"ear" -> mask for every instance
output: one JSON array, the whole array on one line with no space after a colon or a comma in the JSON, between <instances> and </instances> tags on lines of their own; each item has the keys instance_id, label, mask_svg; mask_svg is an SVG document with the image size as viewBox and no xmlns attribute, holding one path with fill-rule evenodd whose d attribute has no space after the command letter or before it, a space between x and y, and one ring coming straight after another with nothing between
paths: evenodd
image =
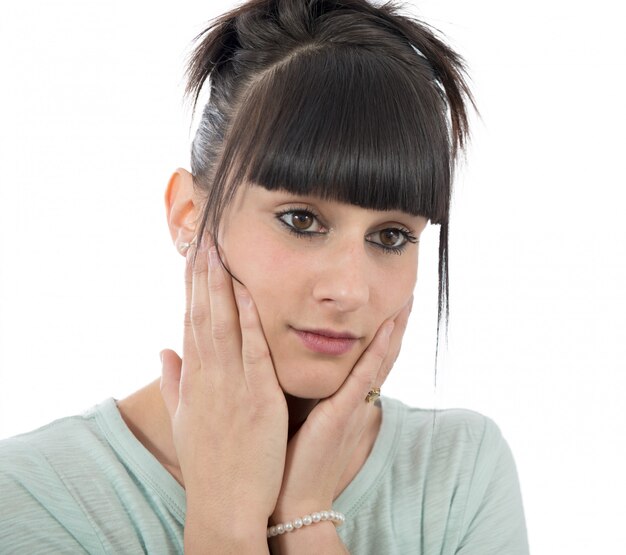
<instances>
[{"instance_id":1,"label":"ear","mask_svg":"<svg viewBox=\"0 0 626 555\"><path fill-rule=\"evenodd\" d=\"M180 246L184 243L190 243L196 235L196 226L200 210L199 199L195 193L192 175L186 169L178 168L173 173L168 183L164 196L167 219L171 237L178 252L185 256L185 252L180 250Z\"/></svg>"}]
</instances>

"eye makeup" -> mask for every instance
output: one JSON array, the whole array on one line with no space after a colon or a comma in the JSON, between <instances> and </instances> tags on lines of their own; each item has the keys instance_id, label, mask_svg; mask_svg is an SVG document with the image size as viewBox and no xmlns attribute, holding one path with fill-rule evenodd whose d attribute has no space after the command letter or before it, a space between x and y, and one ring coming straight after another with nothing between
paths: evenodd
<instances>
[{"instance_id":1,"label":"eye makeup","mask_svg":"<svg viewBox=\"0 0 626 555\"><path fill-rule=\"evenodd\" d=\"M323 227L319 215L310 207L305 208L299 207L289 207L276 213L275 216L280 223L285 227L287 231L300 238L305 238L312 239L318 236L324 235L326 231L309 231L295 227L292 223L288 223L290 218L293 222L293 216L308 217L316 221ZM401 254L406 248L409 243L416 243L420 241L410 230L403 226L398 227L390 227L381 229L368 235L368 237L376 234L389 233L389 232L397 234L399 239L403 239L403 242L397 245L388 245L372 240L366 239L367 242L378 248L383 252L389 254Z\"/></svg>"}]
</instances>

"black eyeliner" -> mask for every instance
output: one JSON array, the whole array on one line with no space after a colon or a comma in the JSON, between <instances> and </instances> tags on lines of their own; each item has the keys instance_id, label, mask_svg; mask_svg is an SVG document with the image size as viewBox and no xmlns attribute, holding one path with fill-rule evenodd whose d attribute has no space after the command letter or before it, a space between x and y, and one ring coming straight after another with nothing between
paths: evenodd
<instances>
[{"instance_id":1,"label":"black eyeliner","mask_svg":"<svg viewBox=\"0 0 626 555\"><path fill-rule=\"evenodd\" d=\"M323 232L303 231L296 229L281 218L286 214L297 213L305 214L311 216L315 219L323 226L319 216L312 208L305 208L291 207L275 213L276 218L290 233L299 238L304 238L313 239L314 237L323 235ZM365 240L387 254L402 254L409 243L414 244L420 242L410 230L403 226L396 228L385 228L372 233L381 233L384 231L396 231L404 235L405 241L402 245L395 247L390 247L373 241Z\"/></svg>"}]
</instances>

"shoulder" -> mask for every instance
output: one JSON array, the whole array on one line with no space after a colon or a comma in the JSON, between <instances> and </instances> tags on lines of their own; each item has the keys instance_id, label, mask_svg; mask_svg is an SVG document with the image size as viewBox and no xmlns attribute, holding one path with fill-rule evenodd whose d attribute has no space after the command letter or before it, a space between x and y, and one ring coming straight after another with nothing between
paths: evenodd
<instances>
[{"instance_id":1,"label":"shoulder","mask_svg":"<svg viewBox=\"0 0 626 555\"><path fill-rule=\"evenodd\" d=\"M184 513L184 490L127 428L117 408L115 400L111 398L80 415L60 419L36 430L0 442L0 489L2 496L0 507L0 553L65 553L82 552L95 553L182 552Z\"/></svg>"},{"instance_id":2,"label":"shoulder","mask_svg":"<svg viewBox=\"0 0 626 555\"><path fill-rule=\"evenodd\" d=\"M424 456L424 451L432 451L430 454L446 460L448 466L451 458L456 458L468 465L480 455L492 459L496 458L501 450L508 447L499 427L493 419L481 413L466 408L436 409L425 409L408 406L396 399L388 399L388 405L393 406L397 414L401 432L400 440L405 448L411 447L414 453L417 449L420 455Z\"/></svg>"},{"instance_id":3,"label":"shoulder","mask_svg":"<svg viewBox=\"0 0 626 555\"><path fill-rule=\"evenodd\" d=\"M492 418L472 410L459 408L436 410L414 409L397 401L403 418L401 445L397 455L408 478L421 480L421 490L425 505L431 507L430 514L437 513L436 522L430 522L431 529L436 527L440 521L446 522L447 531L441 533L442 538L453 531L459 554L490 553L528 553L527 536L521 493L516 466L512 452L500 428Z\"/></svg>"},{"instance_id":4,"label":"shoulder","mask_svg":"<svg viewBox=\"0 0 626 555\"><path fill-rule=\"evenodd\" d=\"M506 476L512 482L517 483L517 475L512 452L498 424L490 417L470 409L458 408L432 410L415 408L404 405L405 410L403 439L405 456L429 460L429 472L431 476L439 474L449 482L454 482L456 488L461 487L467 489L468 497L481 497L496 475Z\"/></svg>"},{"instance_id":5,"label":"shoulder","mask_svg":"<svg viewBox=\"0 0 626 555\"><path fill-rule=\"evenodd\" d=\"M39 544L44 537L48 546L56 545L64 550L78 549L82 546L98 552L102 547L80 502L73 489L78 483L87 484L87 480L76 478L80 475L85 476L90 470L89 457L85 456L98 441L96 427L88 416L73 416L58 420L31 432L0 441L0 489L4 501L0 506L0 551L24 552Z\"/></svg>"},{"instance_id":6,"label":"shoulder","mask_svg":"<svg viewBox=\"0 0 626 555\"><path fill-rule=\"evenodd\" d=\"M0 441L0 475L5 480L12 480L17 482L33 480L38 475L48 473L58 473L58 477L62 478L60 470L77 466L84 467L87 461L79 454L87 452L94 456L98 448L102 449L106 444L102 437L102 432L94 419L99 406L79 415L69 416L54 421L35 430Z\"/></svg>"},{"instance_id":7,"label":"shoulder","mask_svg":"<svg viewBox=\"0 0 626 555\"><path fill-rule=\"evenodd\" d=\"M517 473L512 452L500 428L492 418L478 412L467 409L446 409L436 412L433 440L433 448L445 457L446 467L455 469L458 473L459 480L463 480L467 488L467 499L468 507L483 500L489 487L494 487L494 481L499 481L498 487L517 487Z\"/></svg>"},{"instance_id":8,"label":"shoulder","mask_svg":"<svg viewBox=\"0 0 626 555\"><path fill-rule=\"evenodd\" d=\"M435 445L449 453L458 452L465 457L480 459L483 464L493 464L499 458L502 450L508 447L500 428L492 418L473 410L458 408L432 411L432 418L434 422L433 440Z\"/></svg>"},{"instance_id":9,"label":"shoulder","mask_svg":"<svg viewBox=\"0 0 626 555\"><path fill-rule=\"evenodd\" d=\"M44 469L65 461L63 459L74 460L76 450L85 445L85 441L94 436L95 430L88 417L80 416L70 416L52 422L35 430L6 439L0 441L0 475L6 479L10 477L18 481L29 477L39 469Z\"/></svg>"}]
</instances>

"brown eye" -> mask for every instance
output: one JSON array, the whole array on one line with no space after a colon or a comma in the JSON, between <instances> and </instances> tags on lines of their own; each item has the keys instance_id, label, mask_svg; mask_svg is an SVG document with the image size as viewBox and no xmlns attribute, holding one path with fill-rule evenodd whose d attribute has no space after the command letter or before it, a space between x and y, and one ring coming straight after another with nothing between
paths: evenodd
<instances>
[{"instance_id":1,"label":"brown eye","mask_svg":"<svg viewBox=\"0 0 626 555\"><path fill-rule=\"evenodd\" d=\"M323 233L324 228L320 223L317 215L309 210L301 209L292 209L276 214L276 217L292 232L302 236L313 236Z\"/></svg>"},{"instance_id":2,"label":"brown eye","mask_svg":"<svg viewBox=\"0 0 626 555\"><path fill-rule=\"evenodd\" d=\"M309 214L305 212L293 212L292 221L293 227L300 230L306 230L311 226L313 221L313 217Z\"/></svg>"},{"instance_id":3,"label":"brown eye","mask_svg":"<svg viewBox=\"0 0 626 555\"><path fill-rule=\"evenodd\" d=\"M419 240L412 234L410 230L403 228L388 228L373 233L368 236L367 241L381 249L386 253L401 254L405 249L408 243L417 243Z\"/></svg>"},{"instance_id":4,"label":"brown eye","mask_svg":"<svg viewBox=\"0 0 626 555\"><path fill-rule=\"evenodd\" d=\"M384 229L380 233L381 244L385 246L397 246L398 241L402 235L398 230L394 229Z\"/></svg>"}]
</instances>

